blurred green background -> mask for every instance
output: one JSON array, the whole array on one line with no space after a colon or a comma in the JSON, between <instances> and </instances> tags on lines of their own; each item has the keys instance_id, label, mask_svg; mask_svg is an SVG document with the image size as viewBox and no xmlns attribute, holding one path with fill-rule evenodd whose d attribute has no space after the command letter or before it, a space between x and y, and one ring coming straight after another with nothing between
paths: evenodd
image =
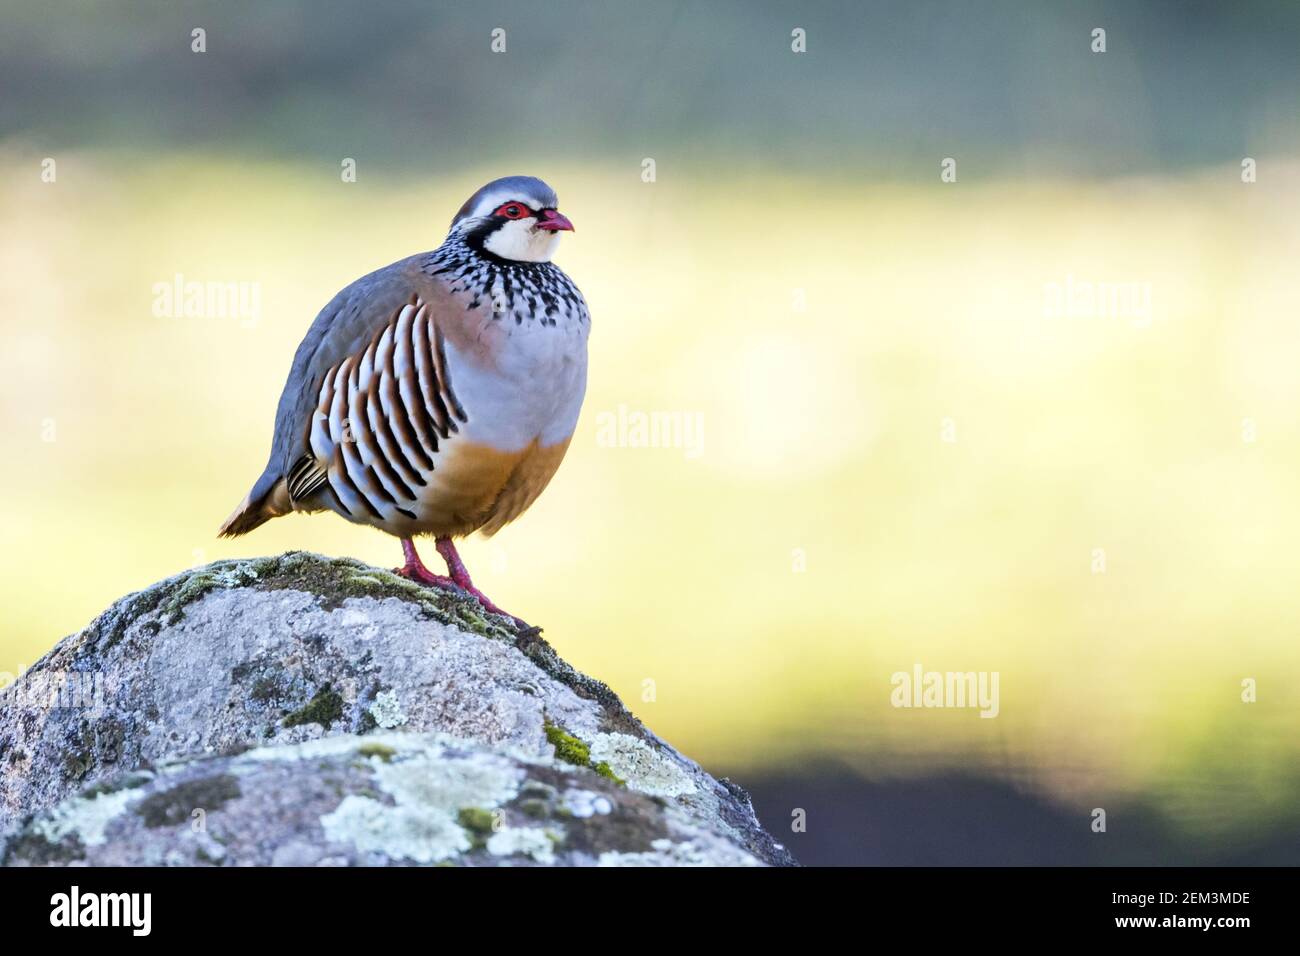
<instances>
[{"instance_id":1,"label":"blurred green background","mask_svg":"<svg viewBox=\"0 0 1300 956\"><path fill-rule=\"evenodd\" d=\"M287 518L231 543L213 534L262 468L288 360L316 310L353 277L441 241L454 210L483 181L517 172L546 178L577 227L556 258L581 286L594 314L588 399L570 454L551 488L519 523L462 551L485 592L533 622L573 665L610 683L655 730L713 770L750 787L764 821L805 862L1295 862L1300 859L1300 604L1295 543L1300 537L1300 278L1300 6L1293 3L478 3L65 3L0 5L0 424L3 433L0 671L18 672L125 592L213 558L305 549L396 565L397 542L329 516ZM1000 673L1000 715L891 707L891 674L923 668ZM154 286L176 277L257 288L257 315L158 317ZM699 448L609 447L597 424L619 410L685 413L704 427ZM1053 289L1115 283L1143 301L1054 310ZM1108 833L1089 832L1094 807L1108 809ZM940 182L940 161L957 160L957 182ZM1242 183L1242 158L1257 160L1258 181ZM792 29L806 29L807 53L791 52ZM191 29L206 30L206 53L191 52ZM1090 51L1094 27L1106 29L1106 53ZM790 832L794 810L807 811L807 832ZM506 52L490 51L493 29L506 30ZM1246 678L1257 681L1257 703L1240 700Z\"/></svg>"}]
</instances>

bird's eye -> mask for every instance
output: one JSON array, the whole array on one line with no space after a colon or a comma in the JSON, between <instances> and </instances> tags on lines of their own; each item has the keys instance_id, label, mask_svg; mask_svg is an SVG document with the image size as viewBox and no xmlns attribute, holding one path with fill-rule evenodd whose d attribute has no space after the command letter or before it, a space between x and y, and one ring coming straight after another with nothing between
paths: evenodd
<instances>
[{"instance_id":1,"label":"bird's eye","mask_svg":"<svg viewBox=\"0 0 1300 956\"><path fill-rule=\"evenodd\" d=\"M520 219L525 217L530 214L530 210L521 204L516 202L512 202L501 205L495 212L494 215L509 219Z\"/></svg>"}]
</instances>

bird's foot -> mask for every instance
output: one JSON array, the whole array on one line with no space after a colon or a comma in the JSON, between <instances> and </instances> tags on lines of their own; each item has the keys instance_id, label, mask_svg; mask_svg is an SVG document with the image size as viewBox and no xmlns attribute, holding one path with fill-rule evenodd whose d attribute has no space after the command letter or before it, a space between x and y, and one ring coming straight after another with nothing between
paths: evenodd
<instances>
[{"instance_id":1,"label":"bird's foot","mask_svg":"<svg viewBox=\"0 0 1300 956\"><path fill-rule=\"evenodd\" d=\"M518 636L526 638L538 637L543 629L531 625L498 607L474 585L463 563L453 548L449 548L452 558L447 558L449 569L452 573L450 577L436 574L427 569L414 551L414 547L404 548L406 562L403 567L394 569L394 573L421 584L446 590L463 592L474 598L486 612L506 618L514 624Z\"/></svg>"},{"instance_id":2,"label":"bird's foot","mask_svg":"<svg viewBox=\"0 0 1300 956\"><path fill-rule=\"evenodd\" d=\"M540 633L542 628L533 626L496 606L487 596L474 585L467 569L456 550L450 538L437 538L436 543L437 549L446 562L453 582L459 587L477 599L481 606L488 612L502 616L512 621L520 637L537 637Z\"/></svg>"},{"instance_id":3,"label":"bird's foot","mask_svg":"<svg viewBox=\"0 0 1300 956\"><path fill-rule=\"evenodd\" d=\"M418 583L433 587L448 589L459 589L455 582L449 577L432 573L421 564L417 563L413 565L409 562L405 566L393 569L393 573Z\"/></svg>"}]
</instances>

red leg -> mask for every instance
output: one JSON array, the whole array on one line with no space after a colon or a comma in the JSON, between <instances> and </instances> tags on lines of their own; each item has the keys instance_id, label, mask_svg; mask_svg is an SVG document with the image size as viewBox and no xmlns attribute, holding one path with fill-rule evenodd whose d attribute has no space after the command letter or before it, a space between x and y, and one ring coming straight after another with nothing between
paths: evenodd
<instances>
[{"instance_id":1,"label":"red leg","mask_svg":"<svg viewBox=\"0 0 1300 956\"><path fill-rule=\"evenodd\" d=\"M446 561L452 582L476 598L486 611L504 616L515 622L518 627L530 630L538 630L499 608L473 584L472 580L450 537L440 537L436 539L437 550Z\"/></svg>"},{"instance_id":2,"label":"red leg","mask_svg":"<svg viewBox=\"0 0 1300 956\"><path fill-rule=\"evenodd\" d=\"M450 538L438 538L436 542L437 549L447 563L451 577L434 574L422 563L412 539L401 539L405 561L404 567L394 569L395 573L426 585L453 590L463 590L476 599L486 611L506 617L522 630L533 633L540 632L540 628L535 628L502 610L475 587Z\"/></svg>"},{"instance_id":3,"label":"red leg","mask_svg":"<svg viewBox=\"0 0 1300 956\"><path fill-rule=\"evenodd\" d=\"M417 582L436 587L449 588L455 587L456 583L451 578L435 574L427 569L420 558L412 540L408 538L401 541L405 560L404 566L393 570L394 572Z\"/></svg>"}]
</instances>

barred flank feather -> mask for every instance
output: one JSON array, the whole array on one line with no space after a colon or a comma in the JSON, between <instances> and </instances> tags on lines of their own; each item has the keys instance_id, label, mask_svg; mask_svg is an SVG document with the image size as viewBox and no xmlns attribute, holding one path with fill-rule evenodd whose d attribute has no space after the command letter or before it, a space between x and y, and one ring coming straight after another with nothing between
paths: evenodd
<instances>
[{"instance_id":1,"label":"barred flank feather","mask_svg":"<svg viewBox=\"0 0 1300 956\"><path fill-rule=\"evenodd\" d=\"M440 331L435 326L426 303L414 295L373 335L366 347L328 370L323 378L309 432L310 453L293 465L287 480L288 494L296 505L322 488L347 516L368 515L377 526L420 520L422 492L427 487L446 442L468 418L451 388Z\"/></svg>"}]
</instances>

